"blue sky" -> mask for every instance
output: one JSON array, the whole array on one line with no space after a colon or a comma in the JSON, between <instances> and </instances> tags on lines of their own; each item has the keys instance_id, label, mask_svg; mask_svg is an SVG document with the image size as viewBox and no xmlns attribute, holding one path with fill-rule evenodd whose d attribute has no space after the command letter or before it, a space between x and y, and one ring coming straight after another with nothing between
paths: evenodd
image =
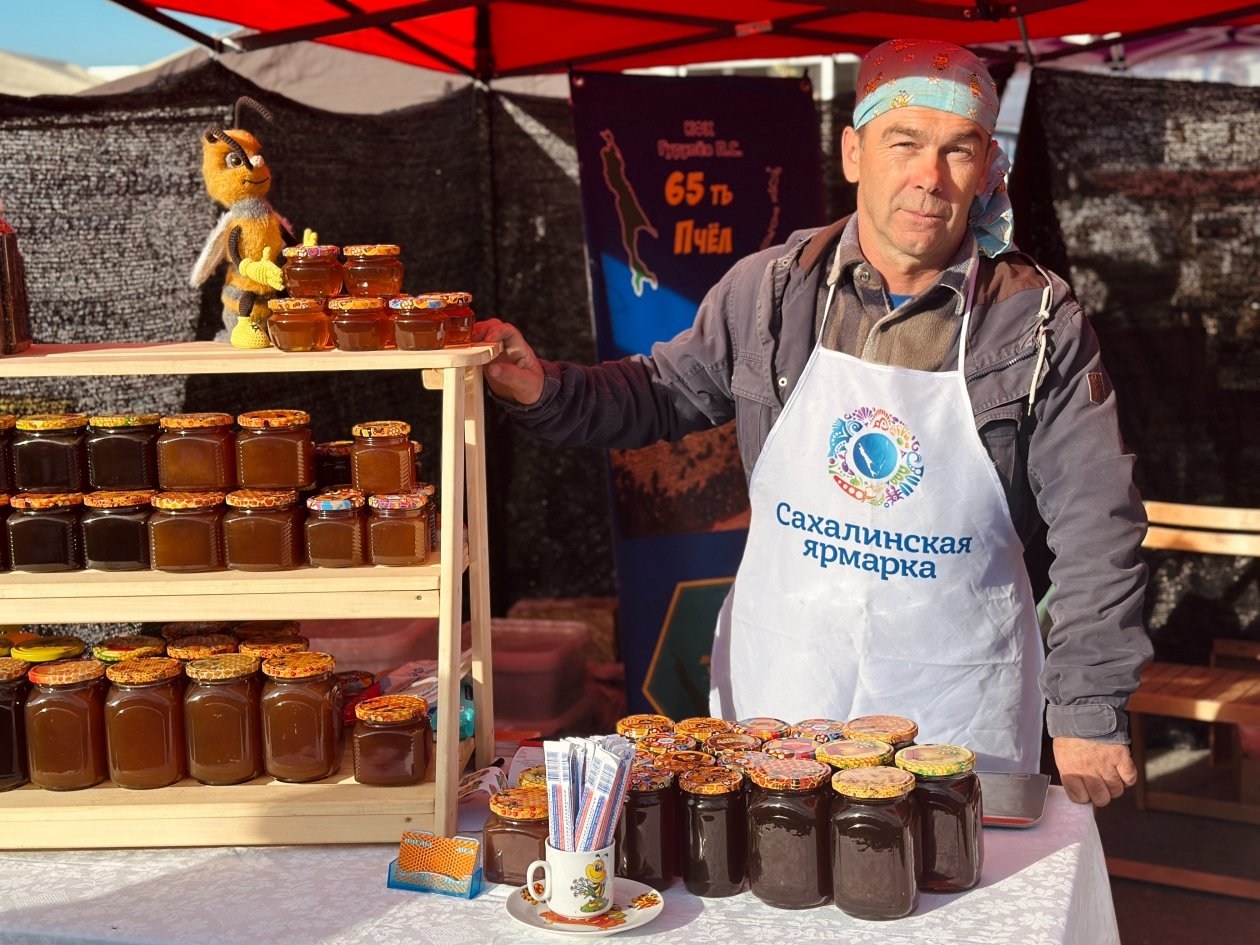
<instances>
[{"instance_id":1,"label":"blue sky","mask_svg":"<svg viewBox=\"0 0 1260 945\"><path fill-rule=\"evenodd\" d=\"M189 39L107 0L0 0L4 8L0 28L0 49L85 66L145 64L195 45ZM233 24L180 14L171 14L209 35L221 35L234 29Z\"/></svg>"}]
</instances>

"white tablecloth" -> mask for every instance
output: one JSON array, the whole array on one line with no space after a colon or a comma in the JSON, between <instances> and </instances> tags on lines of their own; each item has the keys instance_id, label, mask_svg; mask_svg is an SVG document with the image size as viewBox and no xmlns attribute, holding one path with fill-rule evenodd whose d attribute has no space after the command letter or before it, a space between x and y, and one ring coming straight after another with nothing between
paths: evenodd
<instances>
[{"instance_id":1,"label":"white tablecloth","mask_svg":"<svg viewBox=\"0 0 1260 945\"><path fill-rule=\"evenodd\" d=\"M396 847L346 846L32 852L0 852L0 944L9 945L132 943L155 945L481 945L487 943L560 942L562 937L525 928L507 916L505 902L514 889L490 884L474 901L389 889L384 880ZM730 943L734 945L813 942L898 945L1118 945L1119 940L1104 859L1091 808L1072 804L1060 788L1052 788L1042 822L1026 830L986 829L986 857L980 886L964 894L923 896L914 915L891 923L854 920L833 906L801 911L770 909L746 892L728 899L704 900L689 895L678 880L665 893L665 910L650 925L618 935L619 940L647 943Z\"/></svg>"}]
</instances>

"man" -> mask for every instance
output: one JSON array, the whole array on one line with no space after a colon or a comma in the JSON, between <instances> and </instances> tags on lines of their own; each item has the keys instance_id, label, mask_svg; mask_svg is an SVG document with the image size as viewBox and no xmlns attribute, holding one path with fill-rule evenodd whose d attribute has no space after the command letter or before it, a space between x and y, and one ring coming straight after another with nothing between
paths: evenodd
<instances>
[{"instance_id":1,"label":"man","mask_svg":"<svg viewBox=\"0 0 1260 945\"><path fill-rule=\"evenodd\" d=\"M750 489L751 521L746 550L714 642L712 712L724 717L906 715L920 722L919 740L966 743L984 769L1037 771L1043 712L1063 783L1072 800L1103 806L1135 782L1123 707L1151 650L1141 622L1145 570L1136 552L1146 525L1095 336L1068 287L1010 246L1011 214L1003 182L1008 163L992 136L998 105L995 85L980 60L960 47L934 41L897 40L871 50L860 68L854 122L841 139L845 176L858 187L855 215L739 262L706 297L691 328L643 355L591 367L540 361L515 328L493 320L479 327L478 339L502 341L505 351L487 371L488 384L518 421L558 444L628 448L734 420ZM1055 553L1049 656L1045 658L1021 551L1043 522Z\"/></svg>"}]
</instances>

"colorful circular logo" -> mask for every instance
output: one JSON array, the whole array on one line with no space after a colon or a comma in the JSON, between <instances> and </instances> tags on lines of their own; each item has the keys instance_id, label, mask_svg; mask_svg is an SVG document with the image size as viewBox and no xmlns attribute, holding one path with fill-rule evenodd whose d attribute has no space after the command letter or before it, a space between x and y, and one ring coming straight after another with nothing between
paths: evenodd
<instances>
[{"instance_id":1,"label":"colorful circular logo","mask_svg":"<svg viewBox=\"0 0 1260 945\"><path fill-rule=\"evenodd\" d=\"M828 457L828 471L842 491L856 500L873 506L887 508L911 495L922 479L924 466L917 439L901 420L881 408L860 407L836 420L831 430Z\"/></svg>"}]
</instances>

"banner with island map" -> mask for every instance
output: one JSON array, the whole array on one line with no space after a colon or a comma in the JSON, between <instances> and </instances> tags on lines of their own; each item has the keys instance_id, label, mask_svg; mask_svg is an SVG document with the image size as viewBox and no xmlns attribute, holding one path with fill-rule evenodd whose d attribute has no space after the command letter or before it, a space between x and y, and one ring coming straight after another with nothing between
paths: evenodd
<instances>
[{"instance_id":1,"label":"banner with island map","mask_svg":"<svg viewBox=\"0 0 1260 945\"><path fill-rule=\"evenodd\" d=\"M736 76L676 77L574 72L570 80L597 351L602 360L643 353L691 326L702 298L740 258L784 242L791 232L825 222L818 116L809 79ZM742 553L748 519L747 488L736 446L735 424L731 424L642 449L610 452L621 631L631 708L647 709L642 684L677 583L733 576Z\"/></svg>"}]
</instances>

